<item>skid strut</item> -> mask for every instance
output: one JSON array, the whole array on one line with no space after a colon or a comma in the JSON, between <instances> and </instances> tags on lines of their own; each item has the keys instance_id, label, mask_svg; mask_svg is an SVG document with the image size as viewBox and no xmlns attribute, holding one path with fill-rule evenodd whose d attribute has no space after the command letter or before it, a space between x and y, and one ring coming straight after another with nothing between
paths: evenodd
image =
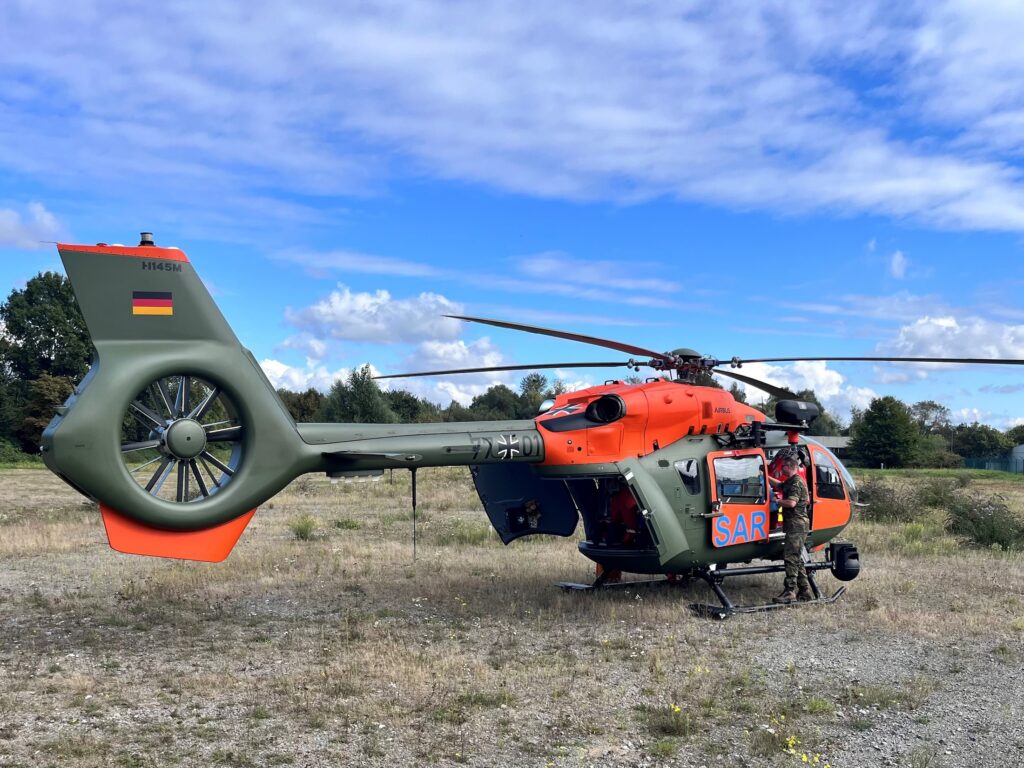
<instances>
[{"instance_id":1,"label":"skid strut","mask_svg":"<svg viewBox=\"0 0 1024 768\"><path fill-rule=\"evenodd\" d=\"M845 592L846 586L841 586L829 597L824 597L816 582L815 571L832 569L836 562L831 558L821 561L812 561L809 554L805 548L803 554L809 583L813 596L812 600L789 603L770 603L758 605L735 605L722 587L726 577L758 575L784 572L785 566L781 564L735 568L720 568L710 567L696 568L670 579L655 579L607 582L603 573L590 584L563 582L556 585L567 591L594 591L612 589L630 589L663 586L680 586L693 579L699 579L705 582L718 599L721 605L695 603L690 605L690 609L703 616L722 619L735 614L761 612L790 607L835 603Z\"/></svg>"},{"instance_id":2,"label":"skid strut","mask_svg":"<svg viewBox=\"0 0 1024 768\"><path fill-rule=\"evenodd\" d=\"M726 577L785 572L785 565L780 564L728 569L714 569L710 568L694 569L691 575L706 582L722 604L718 606L697 603L691 604L690 608L698 614L714 618L724 619L733 614L762 612L781 608L819 604L830 604L835 602L845 593L845 586L840 586L832 596L824 598L816 582L815 571L830 569L836 564L831 558L821 561L813 561L805 547L802 554L810 588L814 599L787 603L770 603L758 605L734 605L721 585Z\"/></svg>"}]
</instances>

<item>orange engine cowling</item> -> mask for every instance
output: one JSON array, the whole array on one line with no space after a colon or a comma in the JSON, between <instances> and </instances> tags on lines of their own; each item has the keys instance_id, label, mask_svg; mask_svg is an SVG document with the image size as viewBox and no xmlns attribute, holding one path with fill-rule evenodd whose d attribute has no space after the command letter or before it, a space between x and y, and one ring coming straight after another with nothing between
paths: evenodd
<instances>
[{"instance_id":1,"label":"orange engine cowling","mask_svg":"<svg viewBox=\"0 0 1024 768\"><path fill-rule=\"evenodd\" d=\"M545 443L545 465L568 465L615 462L627 457L644 456L685 436L730 432L747 423L765 420L762 413L736 401L728 391L665 380L659 380L639 385L616 382L560 395L551 408L535 419Z\"/></svg>"}]
</instances>

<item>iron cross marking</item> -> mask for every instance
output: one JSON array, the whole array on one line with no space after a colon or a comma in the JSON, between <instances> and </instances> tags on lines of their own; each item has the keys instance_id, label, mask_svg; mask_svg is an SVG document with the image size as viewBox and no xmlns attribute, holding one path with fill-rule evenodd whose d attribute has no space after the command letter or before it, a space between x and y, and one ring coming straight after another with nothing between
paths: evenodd
<instances>
[{"instance_id":1,"label":"iron cross marking","mask_svg":"<svg viewBox=\"0 0 1024 768\"><path fill-rule=\"evenodd\" d=\"M519 445L519 440L517 436L513 435L509 435L507 439L505 435L499 435L497 441L497 454L500 459L505 460L510 459L520 454Z\"/></svg>"},{"instance_id":2,"label":"iron cross marking","mask_svg":"<svg viewBox=\"0 0 1024 768\"><path fill-rule=\"evenodd\" d=\"M548 416L553 416L561 414L570 414L575 412L581 408L578 404L569 404L546 412Z\"/></svg>"}]
</instances>

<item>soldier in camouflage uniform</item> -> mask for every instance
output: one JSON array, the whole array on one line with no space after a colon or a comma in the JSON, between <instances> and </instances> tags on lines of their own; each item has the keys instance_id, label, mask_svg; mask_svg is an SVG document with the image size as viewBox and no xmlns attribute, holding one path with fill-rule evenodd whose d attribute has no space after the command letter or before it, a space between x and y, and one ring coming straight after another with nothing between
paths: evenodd
<instances>
[{"instance_id":1,"label":"soldier in camouflage uniform","mask_svg":"<svg viewBox=\"0 0 1024 768\"><path fill-rule=\"evenodd\" d=\"M772 600L777 603L789 603L813 599L802 555L805 541L809 531L808 505L809 497L807 486L798 473L799 461L796 456L790 456L783 462L782 471L784 480L781 485L782 498L780 502L783 512L785 579L783 592Z\"/></svg>"}]
</instances>

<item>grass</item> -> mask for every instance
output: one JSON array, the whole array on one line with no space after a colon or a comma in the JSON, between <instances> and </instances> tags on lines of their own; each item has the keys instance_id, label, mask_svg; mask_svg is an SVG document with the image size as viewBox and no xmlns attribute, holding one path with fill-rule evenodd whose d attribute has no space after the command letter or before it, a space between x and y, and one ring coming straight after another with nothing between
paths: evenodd
<instances>
[{"instance_id":1,"label":"grass","mask_svg":"<svg viewBox=\"0 0 1024 768\"><path fill-rule=\"evenodd\" d=\"M682 605L708 599L703 587L580 595L561 593L552 582L586 580L593 571L572 540L545 537L504 548L488 528L465 470L445 469L419 473L419 494L439 500L421 520L417 561L412 560L408 473L374 483L333 486L323 478L302 477L258 513L228 561L214 565L127 557L108 551L96 513L49 473L25 469L0 475L5 504L0 522L0 668L0 764L162 764L171 747L182 765L365 764L548 764L715 763L725 743L739 764L787 764L787 739L837 748L893 711L911 711L937 728L946 716L930 702L957 680L889 665L891 649L910 645L962 670L996 667L1007 678L1015 674L1024 622L1024 601L1010 602L1024 590L1024 560L1016 553L969 547L945 529L941 510L931 508L906 524L857 519L847 534L861 548L864 572L837 605L712 622L691 616ZM729 586L737 600L752 603L777 589L776 579L752 576ZM1013 510L1015 486L972 477L970 490L1005 494ZM310 539L297 536L293 523L311 518ZM875 669L862 660L871 654L881 660ZM952 659L949 644L963 649Z\"/></svg>"}]
</instances>

